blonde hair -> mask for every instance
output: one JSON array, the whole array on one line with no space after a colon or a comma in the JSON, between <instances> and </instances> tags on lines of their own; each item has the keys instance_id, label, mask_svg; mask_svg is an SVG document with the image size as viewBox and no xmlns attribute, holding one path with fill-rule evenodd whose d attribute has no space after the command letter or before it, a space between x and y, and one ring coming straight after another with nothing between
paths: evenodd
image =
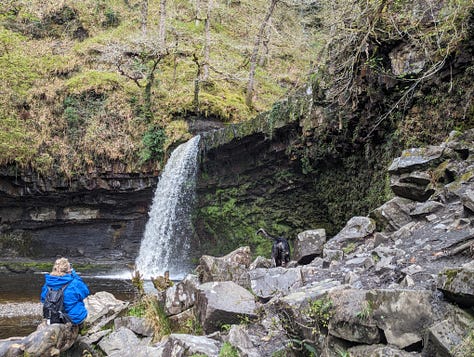
<instances>
[{"instance_id":1,"label":"blonde hair","mask_svg":"<svg viewBox=\"0 0 474 357\"><path fill-rule=\"evenodd\" d=\"M55 261L51 274L51 275L58 276L63 276L63 275L71 273L72 268L67 258L60 258Z\"/></svg>"}]
</instances>

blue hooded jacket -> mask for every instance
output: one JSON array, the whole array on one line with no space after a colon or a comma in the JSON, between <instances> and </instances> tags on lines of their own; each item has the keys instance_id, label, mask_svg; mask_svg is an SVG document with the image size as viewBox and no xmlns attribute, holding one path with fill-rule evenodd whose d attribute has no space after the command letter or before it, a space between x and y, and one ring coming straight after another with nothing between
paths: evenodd
<instances>
[{"instance_id":1,"label":"blue hooded jacket","mask_svg":"<svg viewBox=\"0 0 474 357\"><path fill-rule=\"evenodd\" d=\"M45 275L45 283L42 288L41 295L41 302L44 302L49 286L55 290L59 289L66 284L69 283L69 284L64 291L64 309L71 319L73 324L80 324L87 318L87 310L83 301L90 293L88 287L80 277L79 277L73 269L70 274L66 274L62 276L56 276L48 274Z\"/></svg>"}]
</instances>

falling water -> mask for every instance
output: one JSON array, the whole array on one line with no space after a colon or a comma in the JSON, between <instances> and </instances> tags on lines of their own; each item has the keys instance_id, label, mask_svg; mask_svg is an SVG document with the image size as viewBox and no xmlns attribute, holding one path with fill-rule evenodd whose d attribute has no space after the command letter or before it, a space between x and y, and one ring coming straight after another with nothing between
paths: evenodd
<instances>
[{"instance_id":1,"label":"falling water","mask_svg":"<svg viewBox=\"0 0 474 357\"><path fill-rule=\"evenodd\" d=\"M184 276L190 269L189 255L192 231L191 220L191 213L195 197L195 178L197 170L197 159L199 136L196 136L187 142L177 147L172 153L162 173L157 186L145 231L141 244L139 254L136 260L136 267L145 279L162 275L169 270L171 279L178 279Z\"/></svg>"}]
</instances>

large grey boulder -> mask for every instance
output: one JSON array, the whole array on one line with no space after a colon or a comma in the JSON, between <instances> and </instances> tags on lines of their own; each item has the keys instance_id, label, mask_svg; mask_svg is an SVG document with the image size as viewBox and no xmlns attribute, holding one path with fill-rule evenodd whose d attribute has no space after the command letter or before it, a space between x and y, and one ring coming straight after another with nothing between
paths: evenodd
<instances>
[{"instance_id":1,"label":"large grey boulder","mask_svg":"<svg viewBox=\"0 0 474 357\"><path fill-rule=\"evenodd\" d=\"M103 338L98 344L100 348L105 354L106 356L119 357L149 357L153 356L158 357L162 357L160 349L150 346L151 339L149 338L141 339L129 329L125 327L120 327Z\"/></svg>"},{"instance_id":2,"label":"large grey boulder","mask_svg":"<svg viewBox=\"0 0 474 357\"><path fill-rule=\"evenodd\" d=\"M375 345L362 345L349 348L347 351L350 357L407 357L420 356L420 354L416 352L409 352L399 349L395 347L379 344Z\"/></svg>"},{"instance_id":3,"label":"large grey boulder","mask_svg":"<svg viewBox=\"0 0 474 357\"><path fill-rule=\"evenodd\" d=\"M211 282L200 285L197 293L196 306L196 312L202 327L206 334L220 330L221 326L225 324L241 323L242 319L249 318L251 319L255 317L255 312L256 304L254 300L254 296L247 290L231 281L224 282Z\"/></svg>"},{"instance_id":4,"label":"large grey boulder","mask_svg":"<svg viewBox=\"0 0 474 357\"><path fill-rule=\"evenodd\" d=\"M394 231L413 221L410 215L411 211L415 208L416 202L405 198L395 197L394 198L375 209L370 213L370 217L374 219L379 230Z\"/></svg>"},{"instance_id":5,"label":"large grey boulder","mask_svg":"<svg viewBox=\"0 0 474 357\"><path fill-rule=\"evenodd\" d=\"M388 344L395 346L402 349L422 341L424 332L434 322L434 315L432 309L432 292L419 290L399 290L380 289L368 292L366 298L371 307L372 313L371 315L379 328L383 330Z\"/></svg>"},{"instance_id":6,"label":"large grey boulder","mask_svg":"<svg viewBox=\"0 0 474 357\"><path fill-rule=\"evenodd\" d=\"M363 243L364 243L364 239L374 233L376 226L375 221L368 217L361 217L357 216L351 218L346 224L344 228L336 235L332 238L325 244L324 249L335 250L343 250L350 245L355 247Z\"/></svg>"},{"instance_id":7,"label":"large grey boulder","mask_svg":"<svg viewBox=\"0 0 474 357\"><path fill-rule=\"evenodd\" d=\"M301 287L303 284L303 279L300 268L288 268L278 267L276 268L266 269L262 268L250 270L249 273L252 291L260 298L267 299L277 294L281 294L285 295L297 288Z\"/></svg>"},{"instance_id":8,"label":"large grey boulder","mask_svg":"<svg viewBox=\"0 0 474 357\"><path fill-rule=\"evenodd\" d=\"M180 357L198 355L203 355L212 357L214 356L218 357L222 343L215 339L210 338L206 336L198 336L186 334L175 334L170 335L156 346L162 349L162 357Z\"/></svg>"},{"instance_id":9,"label":"large grey boulder","mask_svg":"<svg viewBox=\"0 0 474 357\"><path fill-rule=\"evenodd\" d=\"M423 345L424 345L423 354L426 356L433 356L437 357L448 356L465 356L469 355L468 350L463 348L464 341L468 341L472 348L470 353L474 352L474 345L469 341L471 332L474 326L474 317L462 310L453 306L446 319L436 323L428 328ZM466 354L463 354L463 349Z\"/></svg>"},{"instance_id":10,"label":"large grey boulder","mask_svg":"<svg viewBox=\"0 0 474 357\"><path fill-rule=\"evenodd\" d=\"M314 258L321 255L323 250L323 247L326 241L326 233L325 229L316 229L312 230L309 230L299 233L293 244L293 260L295 260L300 264L307 264L311 262Z\"/></svg>"},{"instance_id":11,"label":"large grey boulder","mask_svg":"<svg viewBox=\"0 0 474 357\"><path fill-rule=\"evenodd\" d=\"M122 317L114 319L114 327L116 331L121 327L125 327L135 333L136 335L149 337L153 336L154 332L154 328L152 323L148 320L144 318L141 318L133 316L126 316Z\"/></svg>"},{"instance_id":12,"label":"large grey boulder","mask_svg":"<svg viewBox=\"0 0 474 357\"><path fill-rule=\"evenodd\" d=\"M129 329L125 327L119 327L118 329L112 332L103 338L98 344L100 348L106 355L110 355L114 352L122 352L128 350L129 346L143 345L138 337Z\"/></svg>"},{"instance_id":13,"label":"large grey boulder","mask_svg":"<svg viewBox=\"0 0 474 357\"><path fill-rule=\"evenodd\" d=\"M443 292L448 299L450 299L463 306L470 307L474 307L474 266L454 268L446 268L441 271L438 276L437 288Z\"/></svg>"},{"instance_id":14,"label":"large grey boulder","mask_svg":"<svg viewBox=\"0 0 474 357\"><path fill-rule=\"evenodd\" d=\"M129 303L116 299L113 294L103 291L88 296L84 301L86 307L88 311L88 315L86 319L86 325L91 327L89 331L91 333L97 332L109 323L113 321L120 313L128 307Z\"/></svg>"},{"instance_id":15,"label":"large grey boulder","mask_svg":"<svg viewBox=\"0 0 474 357\"><path fill-rule=\"evenodd\" d=\"M167 315L175 315L183 312L194 306L196 297L196 291L199 284L198 277L195 275L188 274L183 280L175 284L171 287L166 290L165 295L165 299L164 308Z\"/></svg>"},{"instance_id":16,"label":"large grey boulder","mask_svg":"<svg viewBox=\"0 0 474 357\"><path fill-rule=\"evenodd\" d=\"M358 343L375 344L381 342L382 338L378 327L372 313L373 308L370 301L367 301L367 292L363 290L349 289L344 290L337 290L330 292L328 296L334 308L329 320L328 329L329 334L345 340Z\"/></svg>"},{"instance_id":17,"label":"large grey boulder","mask_svg":"<svg viewBox=\"0 0 474 357\"><path fill-rule=\"evenodd\" d=\"M74 343L78 335L78 328L71 325L70 323L66 324L54 324L48 325L42 322L35 331L26 337L9 339L0 341L0 356L10 357L11 356L28 356L33 357L54 356L58 356L63 352L68 350Z\"/></svg>"},{"instance_id":18,"label":"large grey boulder","mask_svg":"<svg viewBox=\"0 0 474 357\"><path fill-rule=\"evenodd\" d=\"M223 257L215 257L207 255L203 255L200 259L198 267L196 269L200 282L203 283L217 281L232 281L246 288L250 288L250 283L248 273L248 268L251 263L251 254L250 247L246 246L247 247L241 247Z\"/></svg>"},{"instance_id":19,"label":"large grey boulder","mask_svg":"<svg viewBox=\"0 0 474 357\"><path fill-rule=\"evenodd\" d=\"M436 190L430 186L431 180L431 176L426 172L422 172L414 171L414 172L399 174L401 175L392 175L390 179L390 186L394 194L400 197L403 197L412 200L422 202L426 201Z\"/></svg>"},{"instance_id":20,"label":"large grey boulder","mask_svg":"<svg viewBox=\"0 0 474 357\"><path fill-rule=\"evenodd\" d=\"M405 173L424 170L438 165L442 162L442 158L445 148L441 146L427 146L429 147L407 149L402 152L401 156L393 160L388 170L389 173L399 175Z\"/></svg>"},{"instance_id":21,"label":"large grey boulder","mask_svg":"<svg viewBox=\"0 0 474 357\"><path fill-rule=\"evenodd\" d=\"M268 303L266 308L273 312L282 322L282 326L287 332L291 336L297 335L304 339L314 339L314 332L318 331L316 322L310 317L310 313L311 304L317 301L324 301L330 291L336 290L344 288L339 281L328 279L319 282L315 282L310 285L307 285L295 290L287 295L282 297L275 297Z\"/></svg>"},{"instance_id":22,"label":"large grey boulder","mask_svg":"<svg viewBox=\"0 0 474 357\"><path fill-rule=\"evenodd\" d=\"M234 346L238 349L241 356L252 357L260 357L261 353L258 349L253 342L251 337L245 327L241 325L233 325L230 330L228 336L228 341Z\"/></svg>"}]
</instances>

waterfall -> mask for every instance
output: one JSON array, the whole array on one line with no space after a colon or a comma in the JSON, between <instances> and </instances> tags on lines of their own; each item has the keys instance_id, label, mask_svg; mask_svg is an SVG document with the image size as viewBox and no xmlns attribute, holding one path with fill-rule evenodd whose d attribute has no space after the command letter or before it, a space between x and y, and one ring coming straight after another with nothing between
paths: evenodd
<instances>
[{"instance_id":1,"label":"waterfall","mask_svg":"<svg viewBox=\"0 0 474 357\"><path fill-rule=\"evenodd\" d=\"M180 279L189 272L190 266L189 256L192 233L191 216L195 198L195 180L197 169L197 158L200 136L196 136L187 142L177 147L172 153L159 179L156 189L138 256L135 264L137 269L145 279L162 275L169 270L171 279Z\"/></svg>"}]
</instances>

